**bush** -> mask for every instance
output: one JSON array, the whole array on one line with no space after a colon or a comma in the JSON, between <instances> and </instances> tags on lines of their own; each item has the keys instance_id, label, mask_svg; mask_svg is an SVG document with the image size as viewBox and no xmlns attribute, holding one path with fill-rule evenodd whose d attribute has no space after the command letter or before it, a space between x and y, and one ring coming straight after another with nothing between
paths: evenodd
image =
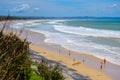
<instances>
[{"instance_id":1,"label":"bush","mask_svg":"<svg viewBox=\"0 0 120 80\"><path fill-rule=\"evenodd\" d=\"M59 65L53 65L53 66L48 64L48 63L43 61L39 64L38 69L38 74L44 78L46 80L64 80L65 79L64 76L63 76L60 68Z\"/></svg>"},{"instance_id":2,"label":"bush","mask_svg":"<svg viewBox=\"0 0 120 80\"><path fill-rule=\"evenodd\" d=\"M29 55L29 43L25 40L27 39L22 40L20 39L14 34L12 32L8 34L3 34L3 31L1 31L0 34L0 80L29 80L31 70L30 67L30 63L31 63Z\"/></svg>"},{"instance_id":3,"label":"bush","mask_svg":"<svg viewBox=\"0 0 120 80\"><path fill-rule=\"evenodd\" d=\"M32 69L31 72L31 76L29 80L44 80L42 77L36 74L36 70Z\"/></svg>"}]
</instances>

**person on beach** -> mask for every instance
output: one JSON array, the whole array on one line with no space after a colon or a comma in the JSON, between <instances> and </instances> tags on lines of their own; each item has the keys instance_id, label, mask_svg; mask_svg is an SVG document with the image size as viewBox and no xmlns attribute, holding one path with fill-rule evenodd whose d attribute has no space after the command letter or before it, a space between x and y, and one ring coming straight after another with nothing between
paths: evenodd
<instances>
[{"instance_id":1,"label":"person on beach","mask_svg":"<svg viewBox=\"0 0 120 80\"><path fill-rule=\"evenodd\" d=\"M102 70L102 68L103 62L100 62L100 70Z\"/></svg>"},{"instance_id":2,"label":"person on beach","mask_svg":"<svg viewBox=\"0 0 120 80\"><path fill-rule=\"evenodd\" d=\"M74 57L73 60L74 61L75 61Z\"/></svg>"},{"instance_id":3,"label":"person on beach","mask_svg":"<svg viewBox=\"0 0 120 80\"><path fill-rule=\"evenodd\" d=\"M69 49L68 52L69 57L71 54Z\"/></svg>"},{"instance_id":4,"label":"person on beach","mask_svg":"<svg viewBox=\"0 0 120 80\"><path fill-rule=\"evenodd\" d=\"M103 64L104 62L104 68L106 65L106 59L104 57Z\"/></svg>"},{"instance_id":5,"label":"person on beach","mask_svg":"<svg viewBox=\"0 0 120 80\"><path fill-rule=\"evenodd\" d=\"M106 63L106 59L104 57L104 66Z\"/></svg>"},{"instance_id":6,"label":"person on beach","mask_svg":"<svg viewBox=\"0 0 120 80\"><path fill-rule=\"evenodd\" d=\"M82 62L84 63L85 61L83 58Z\"/></svg>"},{"instance_id":7,"label":"person on beach","mask_svg":"<svg viewBox=\"0 0 120 80\"><path fill-rule=\"evenodd\" d=\"M60 54L60 47L59 49L59 56Z\"/></svg>"}]
</instances>

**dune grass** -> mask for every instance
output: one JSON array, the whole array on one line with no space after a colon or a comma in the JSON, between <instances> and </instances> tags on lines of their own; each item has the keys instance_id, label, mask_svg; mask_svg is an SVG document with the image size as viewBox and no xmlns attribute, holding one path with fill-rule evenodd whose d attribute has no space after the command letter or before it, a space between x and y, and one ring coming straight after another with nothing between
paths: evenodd
<instances>
[{"instance_id":1,"label":"dune grass","mask_svg":"<svg viewBox=\"0 0 120 80\"><path fill-rule=\"evenodd\" d=\"M28 39L21 39L20 40L19 35L12 33L14 32L5 33L4 29L6 28L7 20L3 26L3 27L0 31L0 80L64 80L64 78L60 69L58 66L52 66L46 63L41 61L41 63L32 62L30 58L30 54L29 43L27 40ZM36 66L37 68L38 69L34 69L30 67L32 66ZM8 17L9 19L9 16Z\"/></svg>"},{"instance_id":2,"label":"dune grass","mask_svg":"<svg viewBox=\"0 0 120 80\"><path fill-rule=\"evenodd\" d=\"M12 32L8 34L4 34L2 30L0 33L0 79L3 80L15 80L15 79L19 80L23 79L21 80L28 80L30 76L30 74L29 74L31 70L30 68L31 60L30 62L29 51L29 43L25 40L27 39L22 40L17 37L18 36L12 33Z\"/></svg>"}]
</instances>

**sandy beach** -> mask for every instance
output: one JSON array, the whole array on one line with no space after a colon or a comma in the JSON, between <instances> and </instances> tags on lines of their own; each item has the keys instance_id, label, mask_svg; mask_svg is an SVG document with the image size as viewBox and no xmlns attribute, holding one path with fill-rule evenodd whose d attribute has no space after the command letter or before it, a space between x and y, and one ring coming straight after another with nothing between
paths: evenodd
<instances>
[{"instance_id":1,"label":"sandy beach","mask_svg":"<svg viewBox=\"0 0 120 80\"><path fill-rule=\"evenodd\" d=\"M39 54L42 55L47 58L51 60L54 60L58 62L62 62L60 63L63 64L70 68L77 70L80 74L87 76L88 76L93 80L118 80L119 77L117 73L116 72L116 71L120 72L118 71L119 67L120 66L115 65L115 66L112 64L108 62L107 63L108 68L106 68L101 71L100 70L99 66L101 61L102 61L102 60L90 55L78 54L80 53L74 52L72 50L71 55L72 56L68 56L68 50L65 49L60 47L61 46L49 44L46 44L43 42L40 41L42 40L44 40L44 37L42 34L40 35L43 36L39 41L38 39L39 43L38 45L37 43L36 43L29 47L33 50L39 52L44 52L47 54ZM39 36L39 34L35 33L32 33L32 35L37 36ZM77 63L80 62L80 64L74 65L73 64ZM59 47L61 50L60 55L59 52ZM83 64L82 59L86 60L85 61ZM36 40L36 38L31 38L32 39ZM113 68L113 71L110 69ZM74 58L75 60L75 61L73 60ZM43 46L38 46L41 45ZM30 40L30 36L29 38ZM37 44L37 46L35 45Z\"/></svg>"},{"instance_id":2,"label":"sandy beach","mask_svg":"<svg viewBox=\"0 0 120 80\"><path fill-rule=\"evenodd\" d=\"M31 49L40 53L39 55L41 55L47 58L47 59L55 61L60 63L68 67L69 68L71 68L75 70L79 73L81 74L89 77L93 80L111 80L109 77L102 72L98 70L93 69L89 67L83 63L82 62L78 63L78 61L72 61L74 60L68 57L66 57L62 55L57 54L53 52L47 50L43 48L41 48L37 46L30 46ZM42 53L40 52L46 52L44 53L40 54ZM77 63L76 65L74 64Z\"/></svg>"},{"instance_id":3,"label":"sandy beach","mask_svg":"<svg viewBox=\"0 0 120 80\"><path fill-rule=\"evenodd\" d=\"M26 37L28 41L31 42L30 47L30 49L38 53L38 55L40 55L48 59L48 60L52 60L59 63L64 65L69 68L73 69L78 72L78 73L82 75L87 76L93 80L119 80L120 66L118 65L113 64L109 62L107 62L105 68L104 65L102 70L100 70L100 62L102 61L104 61L91 55L89 55L85 54L72 51L70 51L70 56L69 54L69 50L66 49L61 47L61 46L53 44L48 44L44 42L45 36L42 34L36 33L31 31L25 30L24 30L22 34L22 35L25 39ZM12 29L13 31L18 33L19 30L13 29ZM83 61L84 59L84 63Z\"/></svg>"}]
</instances>

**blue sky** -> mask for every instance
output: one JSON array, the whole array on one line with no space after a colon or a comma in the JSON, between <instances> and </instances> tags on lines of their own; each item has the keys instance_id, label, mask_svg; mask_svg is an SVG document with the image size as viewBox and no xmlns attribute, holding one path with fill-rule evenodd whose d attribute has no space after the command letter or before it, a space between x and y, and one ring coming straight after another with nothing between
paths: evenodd
<instances>
[{"instance_id":1,"label":"blue sky","mask_svg":"<svg viewBox=\"0 0 120 80\"><path fill-rule=\"evenodd\" d=\"M56 17L71 16L89 16L104 17L102 16L111 17L120 17L120 0L1 0L0 3L0 15L8 15L9 12L11 15L18 16L48 16L46 17L52 16Z\"/></svg>"}]
</instances>

